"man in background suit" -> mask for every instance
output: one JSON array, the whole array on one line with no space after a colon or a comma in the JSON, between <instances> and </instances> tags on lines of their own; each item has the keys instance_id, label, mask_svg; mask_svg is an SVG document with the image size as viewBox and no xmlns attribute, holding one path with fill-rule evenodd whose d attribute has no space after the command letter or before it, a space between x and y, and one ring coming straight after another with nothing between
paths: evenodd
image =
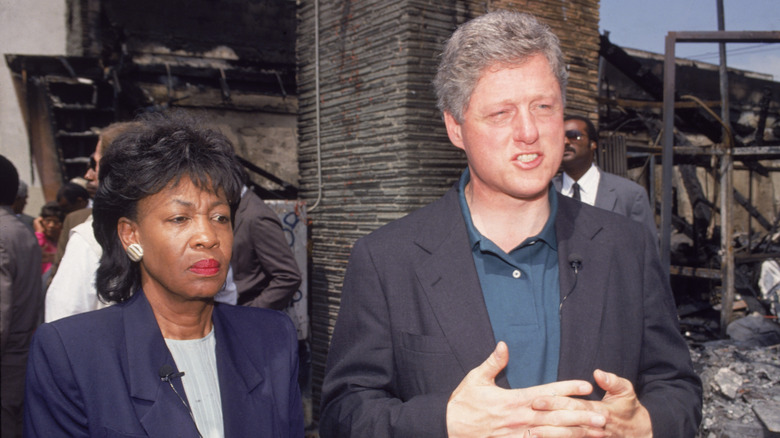
<instances>
[{"instance_id":1,"label":"man in background suit","mask_svg":"<svg viewBox=\"0 0 780 438\"><path fill-rule=\"evenodd\" d=\"M235 216L233 254L231 261L234 282L238 293L238 304L243 305L281 310L287 307L302 281L300 271L277 215L266 203L249 188L244 186L240 202Z\"/></svg>"},{"instance_id":2,"label":"man in background suit","mask_svg":"<svg viewBox=\"0 0 780 438\"><path fill-rule=\"evenodd\" d=\"M18 218L30 231L34 233L33 222L36 218L24 213L28 198L28 186L24 181L20 180L15 200L11 208Z\"/></svg>"},{"instance_id":3,"label":"man in background suit","mask_svg":"<svg viewBox=\"0 0 780 438\"><path fill-rule=\"evenodd\" d=\"M618 213L644 224L654 238L657 237L657 230L654 216L645 189L635 182L619 176L602 171L594 162L594 157L598 147L598 135L595 126L588 118L576 115L568 115L564 117L565 143L562 165L563 172L553 179L556 189L565 195L597 207Z\"/></svg>"},{"instance_id":4,"label":"man in background suit","mask_svg":"<svg viewBox=\"0 0 780 438\"><path fill-rule=\"evenodd\" d=\"M673 297L653 241L638 223L557 194L550 181L560 166L564 145L563 108L567 72L557 38L548 27L527 14L497 10L462 25L447 42L434 83L450 141L465 152L468 164L458 183L439 200L358 240L353 248L342 288L341 307L329 350L323 388L320 434L324 438L412 436L416 437L567 436L694 437L701 417L701 384L692 367L689 350L679 331Z\"/></svg>"},{"instance_id":5,"label":"man in background suit","mask_svg":"<svg viewBox=\"0 0 780 438\"><path fill-rule=\"evenodd\" d=\"M22 437L22 414L24 395L25 372L30 342L35 329L41 323L43 308L43 296L41 286L41 251L35 236L15 215L11 207L16 198L19 181L16 169L8 159L0 154L0 370L0 399L2 407L0 437L5 438Z\"/></svg>"}]
</instances>

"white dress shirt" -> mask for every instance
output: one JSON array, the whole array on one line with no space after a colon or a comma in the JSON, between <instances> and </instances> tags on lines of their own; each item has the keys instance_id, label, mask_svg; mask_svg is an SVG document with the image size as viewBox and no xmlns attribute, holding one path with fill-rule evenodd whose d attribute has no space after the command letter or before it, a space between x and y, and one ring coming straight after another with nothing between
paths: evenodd
<instances>
[{"instance_id":1,"label":"white dress shirt","mask_svg":"<svg viewBox=\"0 0 780 438\"><path fill-rule=\"evenodd\" d=\"M600 177L600 173L598 167L593 163L590 168L577 182L580 187L580 195L581 201L590 205L595 205L596 198ZM569 175L564 172L563 173L561 193L566 196L572 197L572 187L575 182Z\"/></svg>"}]
</instances>

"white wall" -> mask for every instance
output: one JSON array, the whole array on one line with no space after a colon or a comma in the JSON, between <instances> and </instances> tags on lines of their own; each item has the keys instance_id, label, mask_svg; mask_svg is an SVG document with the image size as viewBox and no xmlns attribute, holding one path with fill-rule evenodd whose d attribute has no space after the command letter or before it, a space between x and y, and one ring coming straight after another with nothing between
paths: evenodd
<instances>
[{"instance_id":1,"label":"white wall","mask_svg":"<svg viewBox=\"0 0 780 438\"><path fill-rule=\"evenodd\" d=\"M5 53L32 55L64 55L66 51L66 0L0 0L0 77L0 153L11 160L19 172L21 179L30 185L29 198L25 213L36 217L44 202L42 190L36 174L34 183L31 170L28 138L9 70L4 58Z\"/></svg>"}]
</instances>

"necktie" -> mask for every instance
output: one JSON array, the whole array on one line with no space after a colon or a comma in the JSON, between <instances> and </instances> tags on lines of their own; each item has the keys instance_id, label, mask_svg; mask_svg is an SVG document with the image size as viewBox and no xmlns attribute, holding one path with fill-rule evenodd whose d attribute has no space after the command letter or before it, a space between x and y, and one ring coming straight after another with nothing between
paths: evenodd
<instances>
[{"instance_id":1,"label":"necktie","mask_svg":"<svg viewBox=\"0 0 780 438\"><path fill-rule=\"evenodd\" d=\"M578 201L581 201L580 191L580 187L578 183L575 182L572 186L572 198Z\"/></svg>"}]
</instances>

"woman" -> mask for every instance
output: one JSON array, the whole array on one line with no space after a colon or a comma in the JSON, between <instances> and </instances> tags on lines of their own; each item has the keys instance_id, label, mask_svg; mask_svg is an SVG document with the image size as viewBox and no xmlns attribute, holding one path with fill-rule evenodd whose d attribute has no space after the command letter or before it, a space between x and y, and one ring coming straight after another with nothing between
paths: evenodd
<instances>
[{"instance_id":1,"label":"woman","mask_svg":"<svg viewBox=\"0 0 780 438\"><path fill-rule=\"evenodd\" d=\"M263 309L215 304L214 297L226 280L233 242L231 219L240 198L241 180L232 148L225 136L201 128L178 116L158 116L117 138L100 162L100 185L94 201L94 231L103 251L95 282L100 297L117 305L42 325L35 335L28 365L25 418L25 436L280 437L303 437L303 415L297 380L297 336L291 321L284 314Z\"/></svg>"},{"instance_id":2,"label":"woman","mask_svg":"<svg viewBox=\"0 0 780 438\"><path fill-rule=\"evenodd\" d=\"M48 273L51 268L54 257L57 251L57 243L61 232L65 214L58 203L54 201L49 201L41 209L39 217L34 220L33 225L35 230L35 234L42 251L42 260L41 273L43 274L45 283Z\"/></svg>"}]
</instances>

